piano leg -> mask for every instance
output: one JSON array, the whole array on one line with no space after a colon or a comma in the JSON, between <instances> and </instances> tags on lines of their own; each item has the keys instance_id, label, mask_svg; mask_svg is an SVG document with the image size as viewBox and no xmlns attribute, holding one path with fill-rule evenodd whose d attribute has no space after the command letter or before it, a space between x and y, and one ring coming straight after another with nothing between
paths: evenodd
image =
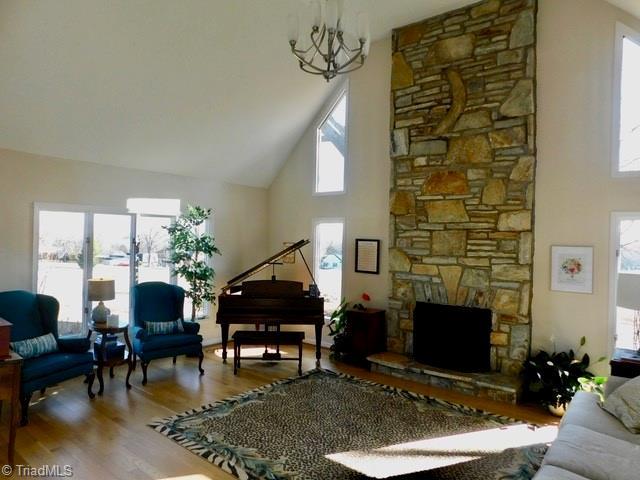
<instances>
[{"instance_id":1,"label":"piano leg","mask_svg":"<svg viewBox=\"0 0 640 480\"><path fill-rule=\"evenodd\" d=\"M223 363L226 363L227 359L227 347L229 331L229 324L227 323L223 323L222 325L221 323L222 343L222 353Z\"/></svg>"},{"instance_id":2,"label":"piano leg","mask_svg":"<svg viewBox=\"0 0 640 480\"><path fill-rule=\"evenodd\" d=\"M324 324L324 320L322 323L316 323L315 326L316 349L316 367L319 368L320 366L321 351L322 329Z\"/></svg>"}]
</instances>

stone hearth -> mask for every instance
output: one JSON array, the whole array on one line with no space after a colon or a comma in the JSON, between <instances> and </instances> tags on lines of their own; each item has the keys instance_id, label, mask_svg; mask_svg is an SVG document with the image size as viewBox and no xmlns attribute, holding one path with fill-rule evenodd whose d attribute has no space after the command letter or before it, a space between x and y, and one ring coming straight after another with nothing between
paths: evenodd
<instances>
[{"instance_id":1,"label":"stone hearth","mask_svg":"<svg viewBox=\"0 0 640 480\"><path fill-rule=\"evenodd\" d=\"M384 352L367 357L373 371L415 381L437 387L457 391L464 394L515 404L519 400L522 389L522 383L519 377L502 374L498 372L482 373L461 373L436 368L413 361L407 356L390 352Z\"/></svg>"},{"instance_id":2,"label":"stone hearth","mask_svg":"<svg viewBox=\"0 0 640 480\"><path fill-rule=\"evenodd\" d=\"M392 288L388 311L388 350L411 356L413 309L417 301L488 308L492 310L491 370L514 376L518 374L530 349L534 181L536 157L535 132L535 33L537 4L535 0L486 0L486 1L395 30L393 36L391 95L392 99L391 153L390 238L389 262Z\"/></svg>"}]
</instances>

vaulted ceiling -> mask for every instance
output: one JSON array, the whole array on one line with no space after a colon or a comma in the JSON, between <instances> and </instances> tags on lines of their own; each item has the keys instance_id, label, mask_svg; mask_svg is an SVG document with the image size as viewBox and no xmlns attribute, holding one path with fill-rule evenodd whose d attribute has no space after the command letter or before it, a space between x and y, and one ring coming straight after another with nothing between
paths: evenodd
<instances>
[{"instance_id":1,"label":"vaulted ceiling","mask_svg":"<svg viewBox=\"0 0 640 480\"><path fill-rule=\"evenodd\" d=\"M69 159L155 171L204 177L248 185L268 186L333 87L319 78L300 72L288 50L286 16L309 3L305 0L1 0L0 5L0 147ZM346 0L347 11L369 13L373 41L383 39L394 28L474 2L470 0Z\"/></svg>"},{"instance_id":2,"label":"vaulted ceiling","mask_svg":"<svg viewBox=\"0 0 640 480\"><path fill-rule=\"evenodd\" d=\"M639 18L640 18L640 0L606 0L606 1L631 14Z\"/></svg>"},{"instance_id":3,"label":"vaulted ceiling","mask_svg":"<svg viewBox=\"0 0 640 480\"><path fill-rule=\"evenodd\" d=\"M300 0L1 0L0 5L0 147L63 158L170 173L208 177L247 185L268 186L334 85L300 71L288 49L286 16L308 3ZM348 10L369 12L373 39L379 39L389 34L391 29L470 2L463 0L347 0Z\"/></svg>"}]
</instances>

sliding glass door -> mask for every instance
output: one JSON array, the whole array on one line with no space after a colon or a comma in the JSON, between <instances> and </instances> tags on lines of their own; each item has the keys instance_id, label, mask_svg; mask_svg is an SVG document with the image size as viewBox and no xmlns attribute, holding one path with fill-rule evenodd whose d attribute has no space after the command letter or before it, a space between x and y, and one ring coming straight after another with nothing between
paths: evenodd
<instances>
[{"instance_id":1,"label":"sliding glass door","mask_svg":"<svg viewBox=\"0 0 640 480\"><path fill-rule=\"evenodd\" d=\"M59 325L59 332L62 335L83 333L83 305L85 278L84 260L85 256L85 214L80 212L58 211L49 211L43 210L38 212L39 233L37 239L37 292L55 297L60 302Z\"/></svg>"},{"instance_id":2,"label":"sliding glass door","mask_svg":"<svg viewBox=\"0 0 640 480\"><path fill-rule=\"evenodd\" d=\"M34 244L36 261L35 288L37 292L55 297L60 304L59 325L59 335L83 334L95 303L89 301L87 295L87 283L90 278L102 278L115 280L116 299L104 301L107 307L121 318L128 319L130 308L130 290L135 275L134 256L135 216L127 213L104 213L66 206L36 206L35 211L36 218L35 229L37 240Z\"/></svg>"},{"instance_id":3,"label":"sliding glass door","mask_svg":"<svg viewBox=\"0 0 640 480\"><path fill-rule=\"evenodd\" d=\"M93 214L92 259L90 278L102 278L115 280L115 299L105 302L112 314L117 314L120 319L129 319L130 301L130 288L132 284L133 263L132 259L134 216L127 214ZM90 306L89 311L95 307L95 303Z\"/></svg>"},{"instance_id":4,"label":"sliding glass door","mask_svg":"<svg viewBox=\"0 0 640 480\"><path fill-rule=\"evenodd\" d=\"M184 279L177 279L170 264L169 238L166 230L175 220L174 216L163 214L138 214L77 206L42 204L36 204L34 227L34 291L55 297L60 303L59 330L61 335L85 333L87 322L96 303L88 301L88 280L92 278L111 279L115 281L115 298L104 302L106 307L122 319L129 319L131 302L130 291L132 286L140 282L159 281L190 288ZM185 318L191 318L191 300L185 298ZM203 305L196 313L199 318L208 314L208 305ZM211 231L208 223L197 228L200 235Z\"/></svg>"}]
</instances>

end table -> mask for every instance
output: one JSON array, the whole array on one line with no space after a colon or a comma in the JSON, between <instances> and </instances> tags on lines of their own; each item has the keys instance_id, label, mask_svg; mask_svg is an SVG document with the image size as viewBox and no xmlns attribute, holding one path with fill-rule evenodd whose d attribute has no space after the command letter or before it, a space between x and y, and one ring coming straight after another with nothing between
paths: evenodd
<instances>
[{"instance_id":1,"label":"end table","mask_svg":"<svg viewBox=\"0 0 640 480\"><path fill-rule=\"evenodd\" d=\"M640 375L640 356L636 350L626 349L615 349L614 354L610 362L611 370L611 375L616 376L632 378Z\"/></svg>"},{"instance_id":2,"label":"end table","mask_svg":"<svg viewBox=\"0 0 640 480\"><path fill-rule=\"evenodd\" d=\"M20 404L19 399L22 359L18 354L10 351L11 357L0 361L0 401L9 401L11 408L11 414L9 418L9 423L8 465L14 466L15 445L16 431L20 417Z\"/></svg>"},{"instance_id":3,"label":"end table","mask_svg":"<svg viewBox=\"0 0 640 480\"><path fill-rule=\"evenodd\" d=\"M348 346L345 353L345 361L356 364L368 366L369 362L365 359L371 354L382 352L386 350L386 329L385 310L372 308L365 308L364 310L350 309L346 310L346 323L345 334L347 339Z\"/></svg>"},{"instance_id":4,"label":"end table","mask_svg":"<svg viewBox=\"0 0 640 480\"><path fill-rule=\"evenodd\" d=\"M114 378L114 367L125 364L129 365L126 378L126 386L128 390L132 387L129 381L130 376L133 369L133 351L128 332L129 324L127 320L119 320L114 322L98 323L90 321L88 328L89 330L87 339L90 338L94 331L101 338L100 347L97 352L94 346L94 362L97 366L97 376L100 388L97 395L102 395L104 390L103 371L104 367L109 367L110 371L110 378ZM108 358L106 355L106 336L118 334L123 333L126 346L123 357Z\"/></svg>"}]
</instances>

